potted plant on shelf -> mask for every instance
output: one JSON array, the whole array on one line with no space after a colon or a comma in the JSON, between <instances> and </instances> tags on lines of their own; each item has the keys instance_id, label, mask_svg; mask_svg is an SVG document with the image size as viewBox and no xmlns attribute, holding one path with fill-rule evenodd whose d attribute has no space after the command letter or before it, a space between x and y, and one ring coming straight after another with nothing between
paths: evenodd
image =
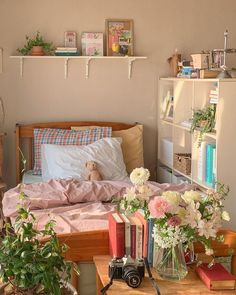
<instances>
[{"instance_id":1,"label":"potted plant on shelf","mask_svg":"<svg viewBox=\"0 0 236 295\"><path fill-rule=\"evenodd\" d=\"M26 36L26 43L23 48L18 48L17 51L23 55L33 55L37 56L46 55L54 55L55 49L52 43L45 42L45 41L39 31L34 38L30 38L29 36Z\"/></svg>"},{"instance_id":2,"label":"potted plant on shelf","mask_svg":"<svg viewBox=\"0 0 236 295\"><path fill-rule=\"evenodd\" d=\"M190 132L194 132L196 130L200 132L198 143L198 146L200 146L203 138L204 133L210 132L214 132L215 122L216 107L215 105L211 105L201 110L194 110L192 120L190 131Z\"/></svg>"},{"instance_id":3,"label":"potted plant on shelf","mask_svg":"<svg viewBox=\"0 0 236 295\"><path fill-rule=\"evenodd\" d=\"M1 241L0 248L0 276L3 282L8 284L7 288L10 289L8 294L22 294L26 295L39 294L59 295L64 294L77 295L76 290L68 283L71 276L71 271L72 263L64 260L63 254L69 249L65 244L61 245L54 230L55 221L51 220L46 224L44 229L40 231L36 229L36 221L34 216L22 203L19 207L15 223L12 229L8 223L6 226L6 232L4 237ZM20 197L23 203L25 196L21 192ZM78 272L77 266L74 265L75 270ZM46 241L41 239L46 237Z\"/></svg>"}]
</instances>

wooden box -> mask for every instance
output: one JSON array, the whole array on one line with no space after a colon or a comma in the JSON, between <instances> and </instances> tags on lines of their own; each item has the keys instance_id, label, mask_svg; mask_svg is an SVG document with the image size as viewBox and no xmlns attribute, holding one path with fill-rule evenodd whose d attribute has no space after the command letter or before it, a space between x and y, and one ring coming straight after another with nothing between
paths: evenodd
<instances>
[{"instance_id":1,"label":"wooden box","mask_svg":"<svg viewBox=\"0 0 236 295\"><path fill-rule=\"evenodd\" d=\"M174 154L174 168L186 175L190 175L191 173L191 154L189 153L178 153Z\"/></svg>"}]
</instances>

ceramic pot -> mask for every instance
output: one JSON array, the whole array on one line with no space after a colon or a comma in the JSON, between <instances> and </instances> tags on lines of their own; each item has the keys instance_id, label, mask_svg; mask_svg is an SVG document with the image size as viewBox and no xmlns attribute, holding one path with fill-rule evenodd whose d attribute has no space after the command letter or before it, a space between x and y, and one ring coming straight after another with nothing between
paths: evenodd
<instances>
[{"instance_id":1,"label":"ceramic pot","mask_svg":"<svg viewBox=\"0 0 236 295\"><path fill-rule=\"evenodd\" d=\"M44 52L42 46L33 46L31 50L31 55L36 56L40 56L44 55Z\"/></svg>"}]
</instances>

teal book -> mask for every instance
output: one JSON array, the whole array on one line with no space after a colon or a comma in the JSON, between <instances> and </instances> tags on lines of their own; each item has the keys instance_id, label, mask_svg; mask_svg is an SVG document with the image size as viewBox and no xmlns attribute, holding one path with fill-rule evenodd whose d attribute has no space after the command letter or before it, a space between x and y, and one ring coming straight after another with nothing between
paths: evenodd
<instances>
[{"instance_id":1,"label":"teal book","mask_svg":"<svg viewBox=\"0 0 236 295\"><path fill-rule=\"evenodd\" d=\"M55 55L58 56L80 56L80 52L55 52Z\"/></svg>"},{"instance_id":2,"label":"teal book","mask_svg":"<svg viewBox=\"0 0 236 295\"><path fill-rule=\"evenodd\" d=\"M154 220L155 219L152 218L148 219L148 252L147 256L148 262L150 266L154 266L152 265L153 263L153 254L154 242L154 238L152 236L153 234Z\"/></svg>"},{"instance_id":3,"label":"teal book","mask_svg":"<svg viewBox=\"0 0 236 295\"><path fill-rule=\"evenodd\" d=\"M214 183L213 176L213 150L215 149L215 145L211 144L207 144L206 147L206 176L205 180L208 185L213 186L213 181Z\"/></svg>"}]
</instances>

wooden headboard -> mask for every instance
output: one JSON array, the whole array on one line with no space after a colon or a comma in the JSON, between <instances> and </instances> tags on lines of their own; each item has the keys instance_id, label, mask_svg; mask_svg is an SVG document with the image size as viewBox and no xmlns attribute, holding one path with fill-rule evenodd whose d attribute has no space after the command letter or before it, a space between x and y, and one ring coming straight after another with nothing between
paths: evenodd
<instances>
[{"instance_id":1,"label":"wooden headboard","mask_svg":"<svg viewBox=\"0 0 236 295\"><path fill-rule=\"evenodd\" d=\"M129 124L117 122L108 122L86 121L71 121L69 122L52 122L44 123L22 124L16 124L16 128L15 132L16 136L16 181L17 185L21 180L22 176L21 170L22 172L22 161L20 152L19 148L22 150L23 139L26 141L26 147L27 147L24 151L24 156L27 160L27 169L33 169L33 148L34 128L52 128L69 129L73 126L106 126L111 127L114 131L127 129L132 127L137 124Z\"/></svg>"}]
</instances>

